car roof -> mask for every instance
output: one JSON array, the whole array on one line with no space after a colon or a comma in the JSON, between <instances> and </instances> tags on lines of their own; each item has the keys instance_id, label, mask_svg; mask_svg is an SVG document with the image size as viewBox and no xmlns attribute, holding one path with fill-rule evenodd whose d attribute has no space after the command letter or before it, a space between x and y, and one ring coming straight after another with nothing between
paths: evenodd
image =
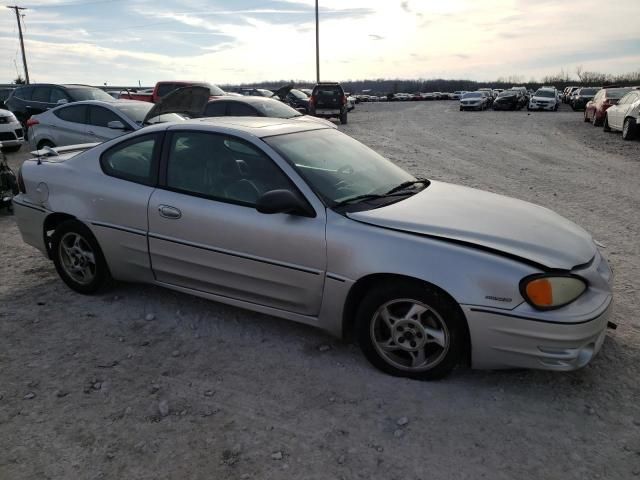
<instances>
[{"instance_id":1,"label":"car roof","mask_svg":"<svg viewBox=\"0 0 640 480\"><path fill-rule=\"evenodd\" d=\"M209 100L209 103L224 101L233 101L241 103L256 104L263 103L278 102L282 104L278 99L273 98L261 96L221 96Z\"/></svg>"},{"instance_id":2,"label":"car roof","mask_svg":"<svg viewBox=\"0 0 640 480\"><path fill-rule=\"evenodd\" d=\"M116 107L124 105L133 105L138 104L149 105L151 108L153 105L152 103L143 101L120 99L113 99L113 101L103 100L87 100L72 102L67 103L61 106L87 105L111 106Z\"/></svg>"},{"instance_id":3,"label":"car roof","mask_svg":"<svg viewBox=\"0 0 640 480\"><path fill-rule=\"evenodd\" d=\"M169 129L187 129L191 126L204 127L208 126L219 127L249 134L259 138L322 129L330 129L330 127L314 122L304 122L292 120L268 117L251 117L217 117L190 119L179 122L169 122L151 126L145 128L146 131Z\"/></svg>"}]
</instances>

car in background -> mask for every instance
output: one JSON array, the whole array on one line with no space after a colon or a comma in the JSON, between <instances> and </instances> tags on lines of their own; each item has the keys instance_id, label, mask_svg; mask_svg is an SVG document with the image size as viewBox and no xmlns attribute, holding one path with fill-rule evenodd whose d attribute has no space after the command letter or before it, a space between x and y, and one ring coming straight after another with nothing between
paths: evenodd
<instances>
[{"instance_id":1,"label":"car in background","mask_svg":"<svg viewBox=\"0 0 640 480\"><path fill-rule=\"evenodd\" d=\"M163 122L184 120L184 118L175 114L167 114L148 120L147 116L154 107L154 103L132 100L116 100L109 102L91 100L62 105L40 114L32 116L27 122L29 130L29 143L32 149L39 150L45 147L52 147L101 142L112 139L127 133L138 130L146 125Z\"/></svg>"},{"instance_id":2,"label":"car in background","mask_svg":"<svg viewBox=\"0 0 640 480\"><path fill-rule=\"evenodd\" d=\"M56 106L69 103L88 100L113 101L112 97L101 89L85 85L67 84L62 85L54 84L31 84L17 87L10 95L6 102L8 109L13 112L16 117L23 125L26 130L26 122L33 115L42 113Z\"/></svg>"},{"instance_id":3,"label":"car in background","mask_svg":"<svg viewBox=\"0 0 640 480\"><path fill-rule=\"evenodd\" d=\"M556 88L544 87L537 90L530 98L527 106L527 110L540 110L557 111L559 107L560 103L559 97Z\"/></svg>"},{"instance_id":4,"label":"car in background","mask_svg":"<svg viewBox=\"0 0 640 480\"><path fill-rule=\"evenodd\" d=\"M489 101L488 97L485 92L476 91L474 92L467 92L461 97L459 107L460 111L467 110L483 110L487 109L489 105Z\"/></svg>"},{"instance_id":5,"label":"car in background","mask_svg":"<svg viewBox=\"0 0 640 480\"><path fill-rule=\"evenodd\" d=\"M147 101L153 103L159 103L164 97L178 89L193 86L199 86L209 88L211 97L224 96L225 92L217 86L207 82L189 81L160 81L156 83L151 94L147 92L135 92L131 91L121 92L119 99L125 99Z\"/></svg>"},{"instance_id":6,"label":"car in background","mask_svg":"<svg viewBox=\"0 0 640 480\"><path fill-rule=\"evenodd\" d=\"M451 99L458 100L466 93L468 93L465 91L456 91L451 94Z\"/></svg>"},{"instance_id":7,"label":"car in background","mask_svg":"<svg viewBox=\"0 0 640 480\"><path fill-rule=\"evenodd\" d=\"M604 131L621 131L623 140L630 140L637 138L640 113L640 90L634 89L625 94L617 103L606 110L603 125Z\"/></svg>"},{"instance_id":8,"label":"car in background","mask_svg":"<svg viewBox=\"0 0 640 480\"><path fill-rule=\"evenodd\" d=\"M631 87L617 88L612 88L606 87L597 92L593 99L589 101L586 105L584 113L584 122L590 122L595 126L602 126L607 109L618 103L618 101L632 89Z\"/></svg>"},{"instance_id":9,"label":"car in background","mask_svg":"<svg viewBox=\"0 0 640 480\"><path fill-rule=\"evenodd\" d=\"M571 97L574 92L580 88L579 86L570 86L566 87L561 98L563 103L568 104L570 101Z\"/></svg>"},{"instance_id":10,"label":"car in background","mask_svg":"<svg viewBox=\"0 0 640 480\"><path fill-rule=\"evenodd\" d=\"M272 95L273 98L279 99L286 104L304 114L308 114L309 110L309 97L303 92L297 89L293 88L293 85L287 85L276 90Z\"/></svg>"},{"instance_id":11,"label":"car in background","mask_svg":"<svg viewBox=\"0 0 640 480\"><path fill-rule=\"evenodd\" d=\"M8 110L0 109L0 143L2 146L2 150L8 152L13 152L18 151L24 142L24 132L23 127L14 114Z\"/></svg>"},{"instance_id":12,"label":"car in background","mask_svg":"<svg viewBox=\"0 0 640 480\"><path fill-rule=\"evenodd\" d=\"M5 109L7 108L5 102L13 91L15 89L10 87L8 88L0 88L0 109Z\"/></svg>"},{"instance_id":13,"label":"car in background","mask_svg":"<svg viewBox=\"0 0 640 480\"><path fill-rule=\"evenodd\" d=\"M588 102L592 100L600 89L600 87L583 87L573 92L570 102L571 108L575 111L583 110Z\"/></svg>"},{"instance_id":14,"label":"car in background","mask_svg":"<svg viewBox=\"0 0 640 480\"><path fill-rule=\"evenodd\" d=\"M526 105L527 101L523 94L521 90L505 90L500 93L494 101L492 107L495 110L519 110Z\"/></svg>"},{"instance_id":15,"label":"car in background","mask_svg":"<svg viewBox=\"0 0 640 480\"><path fill-rule=\"evenodd\" d=\"M335 124L326 119L305 115L276 99L262 97L249 96L245 97L220 97L215 99L209 100L202 110L197 109L187 112L181 111L180 113L185 114L191 118L214 117L220 117L224 116L235 117L264 117L297 120L298 121L315 123L327 127L337 128Z\"/></svg>"},{"instance_id":16,"label":"car in background","mask_svg":"<svg viewBox=\"0 0 640 480\"><path fill-rule=\"evenodd\" d=\"M240 88L235 91L244 96L260 96L269 98L273 96L274 92L267 89L257 88L243 87L245 88Z\"/></svg>"},{"instance_id":17,"label":"car in background","mask_svg":"<svg viewBox=\"0 0 640 480\"><path fill-rule=\"evenodd\" d=\"M308 96L310 97L312 93L312 89L304 88L300 88L300 90Z\"/></svg>"},{"instance_id":18,"label":"car in background","mask_svg":"<svg viewBox=\"0 0 640 480\"><path fill-rule=\"evenodd\" d=\"M342 86L338 83L320 83L315 86L309 99L309 114L321 118L338 118L342 124L347 124L348 118L348 102Z\"/></svg>"}]
</instances>

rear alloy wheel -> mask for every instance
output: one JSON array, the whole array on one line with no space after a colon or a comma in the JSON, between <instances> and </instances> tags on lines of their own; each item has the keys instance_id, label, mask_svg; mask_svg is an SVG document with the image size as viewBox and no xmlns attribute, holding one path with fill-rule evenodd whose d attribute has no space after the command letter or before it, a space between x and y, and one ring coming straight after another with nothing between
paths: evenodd
<instances>
[{"instance_id":1,"label":"rear alloy wheel","mask_svg":"<svg viewBox=\"0 0 640 480\"><path fill-rule=\"evenodd\" d=\"M89 228L77 220L68 220L59 225L52 236L51 243L51 252L56 269L62 280L72 289L80 293L89 294L97 292L109 282L111 278L107 265L99 245Z\"/></svg>"},{"instance_id":2,"label":"rear alloy wheel","mask_svg":"<svg viewBox=\"0 0 640 480\"><path fill-rule=\"evenodd\" d=\"M627 117L624 121L623 125L622 134L622 138L625 140L633 140L636 136L636 123L635 119L631 117Z\"/></svg>"},{"instance_id":3,"label":"rear alloy wheel","mask_svg":"<svg viewBox=\"0 0 640 480\"><path fill-rule=\"evenodd\" d=\"M609 125L608 119L608 115L606 113L605 115L603 125L603 130L606 132L611 132L611 129Z\"/></svg>"},{"instance_id":4,"label":"rear alloy wheel","mask_svg":"<svg viewBox=\"0 0 640 480\"><path fill-rule=\"evenodd\" d=\"M459 362L464 350L465 327L462 315L458 307L441 292L419 283L400 282L391 286L381 285L371 290L364 298L358 310L356 322L356 333L361 349L369 361L377 368L392 375L423 380L433 380L446 377Z\"/></svg>"}]
</instances>

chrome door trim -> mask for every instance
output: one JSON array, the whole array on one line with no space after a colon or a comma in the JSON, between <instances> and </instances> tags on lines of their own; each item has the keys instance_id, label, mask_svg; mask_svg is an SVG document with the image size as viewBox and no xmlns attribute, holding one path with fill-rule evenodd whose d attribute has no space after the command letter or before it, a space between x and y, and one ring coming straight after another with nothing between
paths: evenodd
<instances>
[{"instance_id":1,"label":"chrome door trim","mask_svg":"<svg viewBox=\"0 0 640 480\"><path fill-rule=\"evenodd\" d=\"M295 264L288 263L251 255L239 252L210 246L198 243L186 241L163 235L153 233L149 233L147 237L200 249L231 256L245 259L281 267L316 275L320 275L324 273L323 271Z\"/></svg>"},{"instance_id":2,"label":"chrome door trim","mask_svg":"<svg viewBox=\"0 0 640 480\"><path fill-rule=\"evenodd\" d=\"M146 236L147 232L143 230L112 224L103 222L91 221L90 223L95 226L113 229L142 236Z\"/></svg>"}]
</instances>

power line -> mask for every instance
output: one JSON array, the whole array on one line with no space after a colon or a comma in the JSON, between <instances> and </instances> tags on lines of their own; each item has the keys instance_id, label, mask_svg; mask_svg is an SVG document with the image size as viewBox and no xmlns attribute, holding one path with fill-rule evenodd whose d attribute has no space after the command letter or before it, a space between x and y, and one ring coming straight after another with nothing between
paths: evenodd
<instances>
[{"instance_id":1,"label":"power line","mask_svg":"<svg viewBox=\"0 0 640 480\"><path fill-rule=\"evenodd\" d=\"M29 75L24 45L22 29L22 24L20 11L26 10L26 7L12 6L8 6L6 7L15 11L16 18L18 23L18 27L20 43L25 74L25 78L26 84L30 83Z\"/></svg>"}]
</instances>

